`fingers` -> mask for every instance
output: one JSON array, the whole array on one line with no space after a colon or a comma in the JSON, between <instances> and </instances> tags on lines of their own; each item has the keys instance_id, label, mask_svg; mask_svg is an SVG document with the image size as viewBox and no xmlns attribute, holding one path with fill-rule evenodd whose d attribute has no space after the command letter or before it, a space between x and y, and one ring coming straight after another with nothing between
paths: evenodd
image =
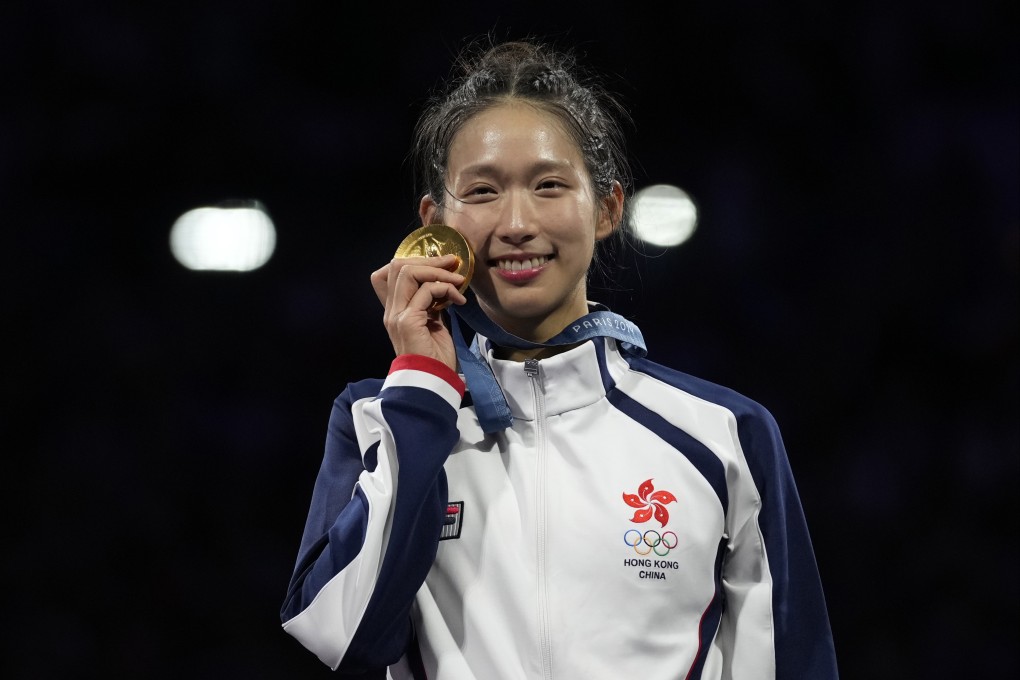
<instances>
[{"instance_id":1,"label":"fingers","mask_svg":"<svg viewBox=\"0 0 1020 680\"><path fill-rule=\"evenodd\" d=\"M435 313L443 309L451 304L464 304L467 302L466 298L459 290L459 286L448 282L438 281L425 283L420 287L416 297L422 295L423 289L426 293L428 306L426 311L430 313ZM414 300L416 306L419 302L418 300Z\"/></svg>"},{"instance_id":2,"label":"fingers","mask_svg":"<svg viewBox=\"0 0 1020 680\"><path fill-rule=\"evenodd\" d=\"M397 258L372 273L370 278L377 297L388 312L398 313L409 304L423 284L433 282L441 282L453 285L454 291L464 283L464 277L455 271L459 262L455 255L446 255L441 257L431 258ZM463 296L458 294L450 299L459 303L463 302ZM445 288L435 288L437 293L442 292L444 298L447 297Z\"/></svg>"},{"instance_id":3,"label":"fingers","mask_svg":"<svg viewBox=\"0 0 1020 680\"><path fill-rule=\"evenodd\" d=\"M416 286L409 300L404 304L398 304L399 297L385 307L384 323L396 354L419 354L439 359L452 368L456 368L456 354L452 340L436 308L437 304L444 306L450 303L463 304L467 301L455 285L447 281L427 280ZM409 268L405 268L400 277L406 272L411 279Z\"/></svg>"},{"instance_id":4,"label":"fingers","mask_svg":"<svg viewBox=\"0 0 1020 680\"><path fill-rule=\"evenodd\" d=\"M391 264L389 263L371 273L370 279L374 290L381 304L385 306L388 295L388 276Z\"/></svg>"},{"instance_id":5,"label":"fingers","mask_svg":"<svg viewBox=\"0 0 1020 680\"><path fill-rule=\"evenodd\" d=\"M429 281L422 284L401 311L394 310L392 317L396 323L413 325L424 322L422 317L435 318L440 309L450 304L464 304L466 299L453 284L439 281Z\"/></svg>"},{"instance_id":6,"label":"fingers","mask_svg":"<svg viewBox=\"0 0 1020 680\"><path fill-rule=\"evenodd\" d=\"M450 304L464 304L468 301L459 289L465 282L465 277L456 272L460 261L455 254L431 258L395 258L370 274L372 286L384 308L383 323L397 354L418 354L437 358L452 368L456 367L456 354L452 339L439 315L440 310Z\"/></svg>"},{"instance_id":7,"label":"fingers","mask_svg":"<svg viewBox=\"0 0 1020 680\"><path fill-rule=\"evenodd\" d=\"M396 277L388 287L388 294L385 306L388 314L399 314L408 309L427 311L435 306L452 303L462 304L467 301L457 288L464 282L464 276L436 268L410 265L402 267Z\"/></svg>"}]
</instances>

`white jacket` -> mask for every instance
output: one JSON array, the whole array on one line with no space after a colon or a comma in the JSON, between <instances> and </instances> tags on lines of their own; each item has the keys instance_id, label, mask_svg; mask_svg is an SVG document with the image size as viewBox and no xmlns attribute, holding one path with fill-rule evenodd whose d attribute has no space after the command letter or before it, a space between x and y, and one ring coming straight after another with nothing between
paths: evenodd
<instances>
[{"instance_id":1,"label":"white jacket","mask_svg":"<svg viewBox=\"0 0 1020 680\"><path fill-rule=\"evenodd\" d=\"M387 379L354 383L335 401L326 446L292 582L282 612L284 628L332 668L379 671L392 663L391 676L454 680L557 678L671 680L679 678L825 680L837 675L831 634L810 540L778 428L766 409L733 391L619 352L615 340L599 338L537 363L488 360L513 412L513 427L491 436L481 432L470 403L462 403L463 381L444 365L424 357L398 356Z\"/></svg>"}]
</instances>

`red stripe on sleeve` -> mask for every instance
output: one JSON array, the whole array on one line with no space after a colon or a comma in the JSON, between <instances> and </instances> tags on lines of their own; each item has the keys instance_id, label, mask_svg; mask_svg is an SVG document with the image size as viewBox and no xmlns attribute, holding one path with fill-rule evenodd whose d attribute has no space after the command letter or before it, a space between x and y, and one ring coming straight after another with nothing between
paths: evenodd
<instances>
[{"instance_id":1,"label":"red stripe on sleeve","mask_svg":"<svg viewBox=\"0 0 1020 680\"><path fill-rule=\"evenodd\" d=\"M466 387L465 383L456 372L444 363L436 359L422 355L410 354L404 354L396 357L391 364L389 374L402 370L413 370L425 372L442 379L449 384L463 397Z\"/></svg>"}]
</instances>

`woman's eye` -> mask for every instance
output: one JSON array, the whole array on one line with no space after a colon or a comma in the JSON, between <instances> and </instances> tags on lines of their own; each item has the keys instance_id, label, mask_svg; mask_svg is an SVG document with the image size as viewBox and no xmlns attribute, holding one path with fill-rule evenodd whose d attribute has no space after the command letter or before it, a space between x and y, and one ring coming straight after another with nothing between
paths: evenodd
<instances>
[{"instance_id":1,"label":"woman's eye","mask_svg":"<svg viewBox=\"0 0 1020 680\"><path fill-rule=\"evenodd\" d=\"M549 190L558 189L564 187L564 184L558 180L549 179L543 181L539 183L537 188L540 190Z\"/></svg>"}]
</instances>

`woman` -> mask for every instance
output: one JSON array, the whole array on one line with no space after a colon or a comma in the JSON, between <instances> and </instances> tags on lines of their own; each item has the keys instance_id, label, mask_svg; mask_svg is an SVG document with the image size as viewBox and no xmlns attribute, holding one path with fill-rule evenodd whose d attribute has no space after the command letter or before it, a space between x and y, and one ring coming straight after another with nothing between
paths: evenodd
<instances>
[{"instance_id":1,"label":"woman","mask_svg":"<svg viewBox=\"0 0 1020 680\"><path fill-rule=\"evenodd\" d=\"M333 669L382 677L447 678L835 678L836 668L826 609L805 522L777 426L766 409L737 393L647 361L639 332L621 317L587 302L586 278L597 243L619 230L629 184L617 108L610 97L582 75L570 58L535 43L506 43L464 62L466 72L429 105L417 127L415 149L424 184L419 214L423 225L445 223L464 236L476 258L469 292L456 256L395 258L371 276L396 355L387 378L352 383L334 403L323 461L283 613L284 628ZM464 321L476 331L474 353L462 343Z\"/></svg>"}]
</instances>

